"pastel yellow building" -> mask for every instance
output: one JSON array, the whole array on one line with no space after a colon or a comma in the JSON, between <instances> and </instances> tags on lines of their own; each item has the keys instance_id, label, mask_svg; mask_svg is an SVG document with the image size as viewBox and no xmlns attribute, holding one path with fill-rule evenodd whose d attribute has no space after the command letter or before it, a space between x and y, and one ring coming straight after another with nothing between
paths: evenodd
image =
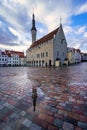
<instances>
[{"instance_id":1,"label":"pastel yellow building","mask_svg":"<svg viewBox=\"0 0 87 130\"><path fill-rule=\"evenodd\" d=\"M74 64L75 63L75 59L74 50L73 49L69 49L67 52L67 56L69 64Z\"/></svg>"},{"instance_id":2,"label":"pastel yellow building","mask_svg":"<svg viewBox=\"0 0 87 130\"><path fill-rule=\"evenodd\" d=\"M69 65L70 64L80 63L81 61L81 53L79 49L72 48L68 48L67 55Z\"/></svg>"}]
</instances>

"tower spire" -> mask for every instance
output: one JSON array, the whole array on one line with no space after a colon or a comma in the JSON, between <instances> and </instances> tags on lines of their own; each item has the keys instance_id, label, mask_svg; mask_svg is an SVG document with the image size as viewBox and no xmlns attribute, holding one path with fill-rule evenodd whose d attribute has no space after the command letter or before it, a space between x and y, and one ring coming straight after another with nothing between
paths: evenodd
<instances>
[{"instance_id":1,"label":"tower spire","mask_svg":"<svg viewBox=\"0 0 87 130\"><path fill-rule=\"evenodd\" d=\"M60 15L60 26L62 23L62 19Z\"/></svg>"},{"instance_id":2,"label":"tower spire","mask_svg":"<svg viewBox=\"0 0 87 130\"><path fill-rule=\"evenodd\" d=\"M36 31L35 22L35 17L33 12L33 14L32 25L31 31L34 30Z\"/></svg>"},{"instance_id":3,"label":"tower spire","mask_svg":"<svg viewBox=\"0 0 87 130\"><path fill-rule=\"evenodd\" d=\"M35 25L35 18L34 13L33 11L32 20L32 26L31 31L32 39L32 43L36 41L36 33L37 31Z\"/></svg>"}]
</instances>

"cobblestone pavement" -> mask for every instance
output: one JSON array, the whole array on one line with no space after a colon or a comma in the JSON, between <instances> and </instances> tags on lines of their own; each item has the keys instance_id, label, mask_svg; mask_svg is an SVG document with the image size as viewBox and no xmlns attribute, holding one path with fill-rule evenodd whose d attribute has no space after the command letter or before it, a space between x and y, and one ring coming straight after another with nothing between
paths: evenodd
<instances>
[{"instance_id":1,"label":"cobblestone pavement","mask_svg":"<svg viewBox=\"0 0 87 130\"><path fill-rule=\"evenodd\" d=\"M87 130L87 63L82 63L80 64L67 67L55 68L39 68L19 67L6 67L0 68L0 130Z\"/></svg>"}]
</instances>

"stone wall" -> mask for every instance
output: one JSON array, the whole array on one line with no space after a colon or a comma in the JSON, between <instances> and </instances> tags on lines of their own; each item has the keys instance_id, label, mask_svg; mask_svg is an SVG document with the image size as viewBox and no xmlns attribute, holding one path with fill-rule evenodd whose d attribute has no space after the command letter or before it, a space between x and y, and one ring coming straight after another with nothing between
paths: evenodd
<instances>
[{"instance_id":1,"label":"stone wall","mask_svg":"<svg viewBox=\"0 0 87 130\"><path fill-rule=\"evenodd\" d=\"M60 25L59 29L55 37L54 43L54 47L53 51L54 55L54 63L56 59L59 58L62 66L67 55L67 44L66 40L62 27L62 25Z\"/></svg>"}]
</instances>

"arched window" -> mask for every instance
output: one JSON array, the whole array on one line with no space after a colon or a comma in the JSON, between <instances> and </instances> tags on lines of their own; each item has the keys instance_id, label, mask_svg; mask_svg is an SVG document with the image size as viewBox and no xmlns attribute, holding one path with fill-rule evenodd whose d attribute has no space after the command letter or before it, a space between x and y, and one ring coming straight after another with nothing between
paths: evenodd
<instances>
[{"instance_id":1,"label":"arched window","mask_svg":"<svg viewBox=\"0 0 87 130\"><path fill-rule=\"evenodd\" d=\"M43 53L43 58L44 56L44 51Z\"/></svg>"},{"instance_id":2,"label":"arched window","mask_svg":"<svg viewBox=\"0 0 87 130\"><path fill-rule=\"evenodd\" d=\"M46 57L48 57L48 52L46 52Z\"/></svg>"}]
</instances>

